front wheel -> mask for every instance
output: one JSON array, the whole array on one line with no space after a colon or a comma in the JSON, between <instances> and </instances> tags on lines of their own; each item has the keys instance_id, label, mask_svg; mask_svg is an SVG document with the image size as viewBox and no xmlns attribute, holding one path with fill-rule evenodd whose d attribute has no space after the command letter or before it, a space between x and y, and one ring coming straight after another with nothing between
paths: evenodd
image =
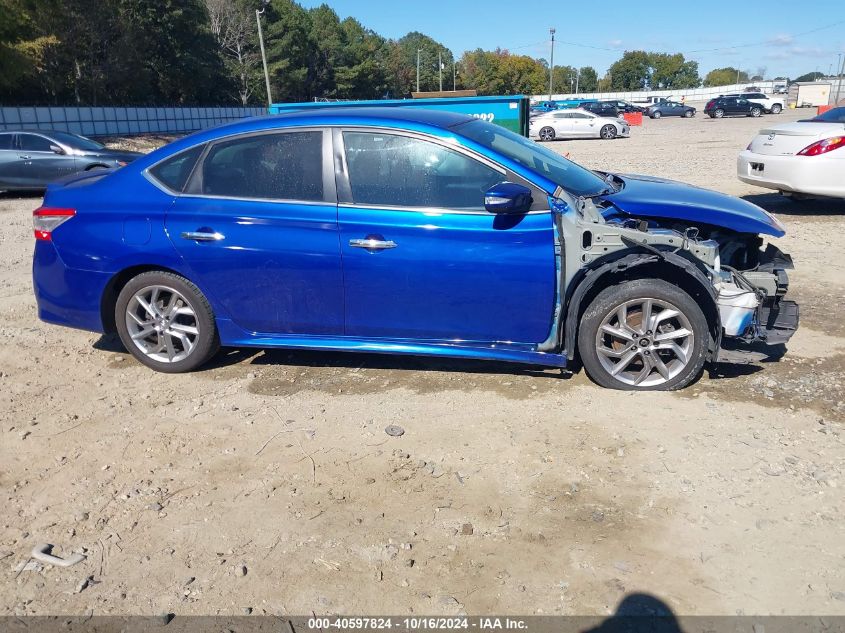
<instances>
[{"instance_id":1,"label":"front wheel","mask_svg":"<svg viewBox=\"0 0 845 633\"><path fill-rule=\"evenodd\" d=\"M665 281L657 279L639 279L606 288L598 294L583 314L578 337L578 352L589 377L603 387L626 390L673 390L685 387L698 377L704 365L709 333L707 321L699 305L683 290Z\"/></svg>"},{"instance_id":2,"label":"front wheel","mask_svg":"<svg viewBox=\"0 0 845 633\"><path fill-rule=\"evenodd\" d=\"M662 114L662 113L658 111L654 111L650 116L650 118L654 119L658 119L661 118Z\"/></svg>"},{"instance_id":3,"label":"front wheel","mask_svg":"<svg viewBox=\"0 0 845 633\"><path fill-rule=\"evenodd\" d=\"M130 353L141 363L157 371L168 373L178 373L192 370L203 364L215 354L220 345L211 306L200 290L188 280L173 273L161 271L151 271L136 276L125 285L119 294L115 308L115 321L121 341Z\"/></svg>"},{"instance_id":4,"label":"front wheel","mask_svg":"<svg viewBox=\"0 0 845 633\"><path fill-rule=\"evenodd\" d=\"M540 140L545 141L550 141L554 140L555 136L555 132L553 128L549 126L544 126L546 127L541 128L538 135L539 135Z\"/></svg>"},{"instance_id":5,"label":"front wheel","mask_svg":"<svg viewBox=\"0 0 845 633\"><path fill-rule=\"evenodd\" d=\"M606 140L613 139L617 136L617 131L614 125L609 124L601 127L600 134L601 138Z\"/></svg>"},{"instance_id":6,"label":"front wheel","mask_svg":"<svg viewBox=\"0 0 845 633\"><path fill-rule=\"evenodd\" d=\"M687 118L691 118L694 116L695 112L692 110L688 110L684 112L684 117Z\"/></svg>"}]
</instances>

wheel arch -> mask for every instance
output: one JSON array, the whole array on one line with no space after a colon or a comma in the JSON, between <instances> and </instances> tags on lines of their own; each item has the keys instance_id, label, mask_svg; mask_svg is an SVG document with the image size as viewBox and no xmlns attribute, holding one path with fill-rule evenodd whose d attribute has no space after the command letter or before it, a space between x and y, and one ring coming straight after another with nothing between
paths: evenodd
<instances>
[{"instance_id":1,"label":"wheel arch","mask_svg":"<svg viewBox=\"0 0 845 633\"><path fill-rule=\"evenodd\" d=\"M710 330L707 359L715 358L721 343L721 323L714 289L705 273L695 262L677 253L668 251L655 252L642 250L620 252L596 261L592 266L581 271L567 290L567 299L563 314L564 322L561 331L561 350L570 362L577 357L578 332L584 312L596 296L604 289L635 279L651 278L664 280L679 287L692 297L702 308Z\"/></svg>"},{"instance_id":2,"label":"wheel arch","mask_svg":"<svg viewBox=\"0 0 845 633\"><path fill-rule=\"evenodd\" d=\"M113 275L104 288L101 298L100 313L103 329L106 334L113 334L117 332L115 317L115 309L118 296L125 285L132 279L138 275L147 272L169 272L184 277L183 273L167 266L148 264L139 264L128 267Z\"/></svg>"}]
</instances>

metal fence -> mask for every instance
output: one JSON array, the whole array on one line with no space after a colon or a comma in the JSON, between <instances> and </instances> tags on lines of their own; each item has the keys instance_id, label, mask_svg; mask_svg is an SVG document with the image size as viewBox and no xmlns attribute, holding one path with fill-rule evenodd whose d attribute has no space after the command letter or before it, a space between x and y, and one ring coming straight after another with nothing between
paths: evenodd
<instances>
[{"instance_id":1,"label":"metal fence","mask_svg":"<svg viewBox=\"0 0 845 633\"><path fill-rule=\"evenodd\" d=\"M152 133L184 133L198 130L246 117L266 115L268 109L261 107L0 107L0 130L25 128L32 129L52 129L90 136L130 135Z\"/></svg>"}]
</instances>

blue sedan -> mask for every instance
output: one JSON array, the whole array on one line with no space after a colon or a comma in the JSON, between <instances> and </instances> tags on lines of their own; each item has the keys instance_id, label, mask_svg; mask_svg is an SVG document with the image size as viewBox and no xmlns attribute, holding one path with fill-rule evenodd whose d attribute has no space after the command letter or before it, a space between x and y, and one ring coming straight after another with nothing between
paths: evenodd
<instances>
[{"instance_id":1,"label":"blue sedan","mask_svg":"<svg viewBox=\"0 0 845 633\"><path fill-rule=\"evenodd\" d=\"M744 346L781 348L797 326L797 305L785 299L789 258L760 237L783 235L783 226L760 207L725 195L654 178L594 172L501 127L459 114L402 108L359 108L295 113L245 120L187 136L118 170L87 173L50 186L35 216L34 284L40 318L53 324L116 334L139 362L162 372L188 372L209 360L220 346L252 346L427 355L508 361L560 367L580 363L600 386L624 389L675 389L694 381L707 361L726 360Z\"/></svg>"}]
</instances>

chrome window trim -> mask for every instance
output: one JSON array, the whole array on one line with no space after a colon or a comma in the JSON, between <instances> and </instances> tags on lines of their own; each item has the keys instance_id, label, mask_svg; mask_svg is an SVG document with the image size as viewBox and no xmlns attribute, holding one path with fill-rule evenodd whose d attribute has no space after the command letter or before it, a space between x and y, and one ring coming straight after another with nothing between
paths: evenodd
<instances>
[{"instance_id":1,"label":"chrome window trim","mask_svg":"<svg viewBox=\"0 0 845 633\"><path fill-rule=\"evenodd\" d=\"M337 206L336 202L332 201L318 200L320 201L308 200L269 198L235 197L209 194L179 193L177 197L184 198L205 199L229 201L260 202L260 203L291 204L313 206Z\"/></svg>"},{"instance_id":2,"label":"chrome window trim","mask_svg":"<svg viewBox=\"0 0 845 633\"><path fill-rule=\"evenodd\" d=\"M440 216L445 215L471 215L495 217L502 214L491 213L485 210L457 209L434 207L417 207L363 204L349 203L338 203L338 208L367 210L406 212ZM551 209L530 211L520 214L508 214L511 215L530 215L551 214Z\"/></svg>"}]
</instances>

